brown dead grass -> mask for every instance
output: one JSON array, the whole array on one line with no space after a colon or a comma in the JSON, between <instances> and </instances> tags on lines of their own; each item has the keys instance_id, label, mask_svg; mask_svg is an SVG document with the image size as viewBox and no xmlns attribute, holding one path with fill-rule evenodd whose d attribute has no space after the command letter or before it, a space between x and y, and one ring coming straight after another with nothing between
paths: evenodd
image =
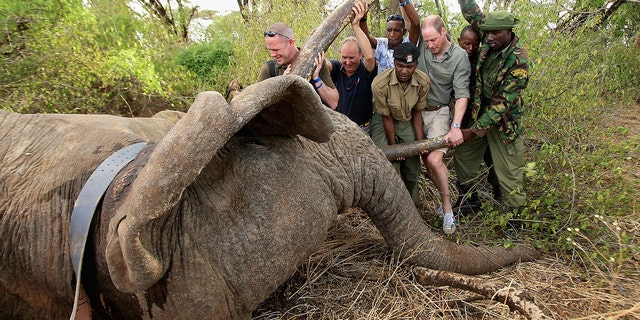
<instances>
[{"instance_id":1,"label":"brown dead grass","mask_svg":"<svg viewBox=\"0 0 640 320\"><path fill-rule=\"evenodd\" d=\"M449 287L421 286L415 281L409 265L403 265L392 257L378 232L361 211L355 210L340 216L341 223L333 230L327 243L302 266L296 274L255 311L255 319L526 319L502 303L485 299L473 293ZM633 259L610 270L590 270L579 267L571 255L545 254L542 258L534 262L516 264L491 274L479 276L489 282L501 284L505 288L524 290L528 296L544 313L548 319L640 319L640 261ZM632 224L627 224L638 232L640 224L637 220Z\"/></svg>"},{"instance_id":2,"label":"brown dead grass","mask_svg":"<svg viewBox=\"0 0 640 320\"><path fill-rule=\"evenodd\" d=\"M362 211L354 209L340 216L338 225L330 231L329 239L297 272L254 312L254 320L289 319L526 319L502 303L486 299L474 293L446 286L422 286L415 281L409 265L403 264L393 256L377 230ZM597 251L598 247L578 247L572 252L546 253L537 261L511 265L493 273L477 277L509 289L524 290L548 319L640 319L640 236L640 212L631 212L628 216L619 218L616 222L609 221L621 233L626 233L632 240L630 245L635 247L636 256L627 257L622 261L610 261L605 265L601 262L587 260L579 251ZM636 105L612 117L622 120L609 122L613 125L629 128L629 136L640 136L640 106ZM466 241L477 244L490 244L477 234L467 233L462 225L453 241ZM434 204L426 204L419 210L429 224L434 225L431 213L435 211ZM436 190L428 187L422 190L422 198L435 199ZM638 167L626 168L632 177L638 177Z\"/></svg>"}]
</instances>

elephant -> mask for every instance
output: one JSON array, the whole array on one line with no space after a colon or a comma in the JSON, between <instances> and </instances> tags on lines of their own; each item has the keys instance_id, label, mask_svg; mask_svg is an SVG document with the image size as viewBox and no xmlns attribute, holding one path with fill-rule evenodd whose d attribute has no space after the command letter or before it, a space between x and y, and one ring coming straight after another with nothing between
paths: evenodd
<instances>
[{"instance_id":1,"label":"elephant","mask_svg":"<svg viewBox=\"0 0 640 320\"><path fill-rule=\"evenodd\" d=\"M440 237L425 224L391 163L358 126L342 115L323 106L311 85L300 76L279 76L248 86L229 103L217 92L200 92L186 113L162 112L149 118L128 118L108 115L18 114L0 110L0 232L1 236L0 289L1 319L69 319L74 301L74 272L71 260L69 230L74 203L91 174L102 161L121 148L140 142L148 143L111 181L95 212L84 251L81 280L94 315L107 319L250 319L253 310L293 274L299 265L325 241L328 231L337 221L338 214L355 207L364 210L392 250L410 264L467 274L483 274L515 262L536 259L539 251L523 245L508 249L459 245Z\"/></svg>"}]
</instances>

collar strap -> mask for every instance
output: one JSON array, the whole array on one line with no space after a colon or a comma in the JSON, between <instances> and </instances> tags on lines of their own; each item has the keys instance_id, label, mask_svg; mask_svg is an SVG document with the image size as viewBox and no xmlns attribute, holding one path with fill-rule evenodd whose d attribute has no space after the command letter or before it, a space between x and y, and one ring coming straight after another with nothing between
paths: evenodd
<instances>
[{"instance_id":1,"label":"collar strap","mask_svg":"<svg viewBox=\"0 0 640 320\"><path fill-rule=\"evenodd\" d=\"M90 225L96 209L108 187L119 172L139 154L143 147L148 144L145 142L140 142L120 149L114 153L100 164L94 171L86 182L77 198L71 215L69 240L71 260L76 277L76 286L73 310L71 319L74 319L78 304L82 263Z\"/></svg>"}]
</instances>

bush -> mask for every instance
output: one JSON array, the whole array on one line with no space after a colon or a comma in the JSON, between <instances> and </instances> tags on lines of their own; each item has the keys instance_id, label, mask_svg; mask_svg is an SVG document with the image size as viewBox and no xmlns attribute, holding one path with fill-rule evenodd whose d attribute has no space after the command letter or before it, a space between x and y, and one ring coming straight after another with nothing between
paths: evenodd
<instances>
[{"instance_id":1,"label":"bush","mask_svg":"<svg viewBox=\"0 0 640 320\"><path fill-rule=\"evenodd\" d=\"M588 260L606 266L611 258L617 261L634 255L628 248L635 241L611 225L638 211L635 195L640 188L640 182L629 171L640 166L640 138L619 120L629 116L626 108L635 108L640 95L640 77L635 70L640 70L639 50L629 43L627 34L608 28L595 31L588 29L569 35L556 32L549 27L548 21L529 19L528 24L516 30L528 51L530 62L530 83L524 94L527 110L524 120L525 136L530 146L527 155L528 161L537 165L528 177L526 186L529 200L525 218L532 221L530 239L546 250L578 250L579 254L589 255ZM543 12L553 12L554 7L534 9ZM597 255L591 255L594 244L598 247ZM528 13L529 17L548 16Z\"/></svg>"},{"instance_id":2,"label":"bush","mask_svg":"<svg viewBox=\"0 0 640 320\"><path fill-rule=\"evenodd\" d=\"M199 81L210 90L214 90L223 92L230 80L229 74L231 70L230 63L235 59L231 44L228 40L215 40L211 43L200 43L187 46L181 49L175 56L176 64L184 67L190 72L196 75Z\"/></svg>"},{"instance_id":3,"label":"bush","mask_svg":"<svg viewBox=\"0 0 640 320\"><path fill-rule=\"evenodd\" d=\"M21 35L22 49L11 51L14 47L3 46L7 52L2 57L3 70L7 70L0 81L1 108L17 112L28 113L107 113L125 115L150 115L165 108L186 109L189 103L182 96L193 96L197 92L194 80L184 76L177 65L165 62L172 41L162 37L152 37L156 34L152 27L140 29L133 37L131 28L141 25L131 15L127 18L133 22L123 25L126 30L119 30L117 24L105 29L105 21L80 3L69 4L57 2L61 7L53 11L26 10L24 18L28 17L29 25ZM49 19L47 14L54 15L58 19ZM173 88L184 90L176 93ZM122 14L117 20L123 20Z\"/></svg>"}]
</instances>

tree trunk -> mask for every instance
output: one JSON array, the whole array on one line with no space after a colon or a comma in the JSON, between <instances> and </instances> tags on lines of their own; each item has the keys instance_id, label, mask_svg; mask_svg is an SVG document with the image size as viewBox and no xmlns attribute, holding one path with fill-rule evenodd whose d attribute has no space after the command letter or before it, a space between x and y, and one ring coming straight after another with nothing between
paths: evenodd
<instances>
[{"instance_id":1,"label":"tree trunk","mask_svg":"<svg viewBox=\"0 0 640 320\"><path fill-rule=\"evenodd\" d=\"M618 8L624 3L627 1L625 0L616 0L607 8L603 16L597 26L597 28L601 28L606 25L605 24L609 18L609 17L613 15Z\"/></svg>"},{"instance_id":2,"label":"tree trunk","mask_svg":"<svg viewBox=\"0 0 640 320\"><path fill-rule=\"evenodd\" d=\"M168 29L170 33L180 37L183 42L188 42L189 38L188 29L191 22L196 12L196 8L194 7L189 8L184 5L182 0L176 0L177 8L177 15L173 10L169 4L165 5L159 0L138 0L139 3L153 16L159 19ZM176 16L179 17L181 12L186 10L189 10L188 18L175 20Z\"/></svg>"},{"instance_id":3,"label":"tree trunk","mask_svg":"<svg viewBox=\"0 0 640 320\"><path fill-rule=\"evenodd\" d=\"M571 34L575 33L579 29L586 25L588 21L599 17L600 21L592 28L594 29L603 28L611 15L615 13L621 5L629 1L626 0L615 0L613 1L606 1L600 8L586 8L579 11L575 11L569 14L567 18L562 20L557 23L556 31Z\"/></svg>"}]
</instances>

